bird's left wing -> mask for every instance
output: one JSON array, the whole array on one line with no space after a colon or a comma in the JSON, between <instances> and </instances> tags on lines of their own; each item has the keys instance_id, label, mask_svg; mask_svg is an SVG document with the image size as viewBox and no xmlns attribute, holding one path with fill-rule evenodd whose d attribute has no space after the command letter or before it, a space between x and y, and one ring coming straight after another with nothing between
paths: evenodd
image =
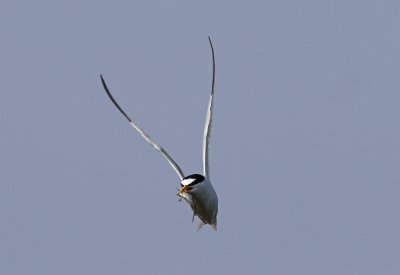
<instances>
[{"instance_id":1,"label":"bird's left wing","mask_svg":"<svg viewBox=\"0 0 400 275\"><path fill-rule=\"evenodd\" d=\"M209 146L211 131L212 120L213 104L214 91L215 79L215 62L214 51L212 43L210 37L208 37L211 49L212 55L212 81L211 92L209 100L207 112L205 125L203 135L203 146L202 150L203 170L203 174L204 176L209 178Z\"/></svg>"},{"instance_id":2,"label":"bird's left wing","mask_svg":"<svg viewBox=\"0 0 400 275\"><path fill-rule=\"evenodd\" d=\"M178 175L181 180L183 180L184 176L183 172L179 166L167 152L157 143L146 133L145 133L143 129L140 128L138 124L134 122L126 112L121 108L112 95L109 90L104 79L103 78L101 74L100 76L101 80L104 88L106 92L110 99L117 108L124 116L129 122L134 129L138 131L143 138L163 155L163 157L167 160L174 170Z\"/></svg>"}]
</instances>

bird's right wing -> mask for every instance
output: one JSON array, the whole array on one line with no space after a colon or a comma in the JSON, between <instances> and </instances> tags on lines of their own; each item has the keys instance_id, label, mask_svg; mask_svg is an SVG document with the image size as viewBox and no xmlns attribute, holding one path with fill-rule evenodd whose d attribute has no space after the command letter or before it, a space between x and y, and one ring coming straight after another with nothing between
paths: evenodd
<instances>
[{"instance_id":1,"label":"bird's right wing","mask_svg":"<svg viewBox=\"0 0 400 275\"><path fill-rule=\"evenodd\" d=\"M162 154L163 156L169 163L178 175L181 180L183 180L184 176L183 172L179 166L165 150L158 144L146 133L140 128L138 124L134 122L126 112L121 108L112 95L109 90L104 79L103 78L101 74L100 77L104 88L106 92L110 99L117 108L124 116L129 122L135 130L137 130L144 139Z\"/></svg>"},{"instance_id":2,"label":"bird's right wing","mask_svg":"<svg viewBox=\"0 0 400 275\"><path fill-rule=\"evenodd\" d=\"M215 62L214 51L212 43L210 37L209 38L208 36L212 54L212 69L213 67L212 76L212 85L209 100L206 118L203 135L202 162L203 160L203 174L204 176L209 178L210 177L209 172L209 146L211 131L212 120L213 104L214 91L215 81Z\"/></svg>"}]
</instances>

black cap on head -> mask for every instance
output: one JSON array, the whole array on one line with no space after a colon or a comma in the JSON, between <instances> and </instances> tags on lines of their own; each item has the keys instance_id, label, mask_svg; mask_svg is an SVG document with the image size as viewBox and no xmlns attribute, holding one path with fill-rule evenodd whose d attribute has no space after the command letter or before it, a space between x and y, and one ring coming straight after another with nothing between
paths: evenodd
<instances>
[{"instance_id":1,"label":"black cap on head","mask_svg":"<svg viewBox=\"0 0 400 275\"><path fill-rule=\"evenodd\" d=\"M188 176L187 176L181 181L181 185L184 186L192 186L204 181L205 177L199 174L193 174Z\"/></svg>"}]
</instances>

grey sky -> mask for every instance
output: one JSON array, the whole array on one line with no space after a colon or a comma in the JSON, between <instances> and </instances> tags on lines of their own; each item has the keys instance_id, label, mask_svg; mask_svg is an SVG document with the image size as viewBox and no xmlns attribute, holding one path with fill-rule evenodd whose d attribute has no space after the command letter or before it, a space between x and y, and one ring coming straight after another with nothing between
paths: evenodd
<instances>
[{"instance_id":1,"label":"grey sky","mask_svg":"<svg viewBox=\"0 0 400 275\"><path fill-rule=\"evenodd\" d=\"M353 274L399 274L400 142L400 38L400 5L398 1L196 1L6 1L0 6L0 59L1 87L0 114L0 274ZM175 196L178 178L166 161L135 132L113 106L102 89L98 75L102 73L115 97L133 118L174 157L186 174L201 172L201 139L211 80L211 59L207 35L212 38L216 54L217 71L214 121L211 142L211 176L220 201L217 233L208 226L196 233L197 223L191 224L191 209Z\"/></svg>"}]
</instances>

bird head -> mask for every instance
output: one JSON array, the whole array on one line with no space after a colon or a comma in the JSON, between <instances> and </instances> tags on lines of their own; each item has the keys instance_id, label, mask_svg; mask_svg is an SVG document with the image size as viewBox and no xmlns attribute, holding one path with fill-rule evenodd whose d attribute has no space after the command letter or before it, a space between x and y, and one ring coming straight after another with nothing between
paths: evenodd
<instances>
[{"instance_id":1,"label":"bird head","mask_svg":"<svg viewBox=\"0 0 400 275\"><path fill-rule=\"evenodd\" d=\"M199 185L200 184L204 183L205 177L199 174L192 174L194 175L190 175L182 179L181 184L181 188L177 193L177 195L179 195L183 193L188 193L196 191L196 189Z\"/></svg>"}]
</instances>

